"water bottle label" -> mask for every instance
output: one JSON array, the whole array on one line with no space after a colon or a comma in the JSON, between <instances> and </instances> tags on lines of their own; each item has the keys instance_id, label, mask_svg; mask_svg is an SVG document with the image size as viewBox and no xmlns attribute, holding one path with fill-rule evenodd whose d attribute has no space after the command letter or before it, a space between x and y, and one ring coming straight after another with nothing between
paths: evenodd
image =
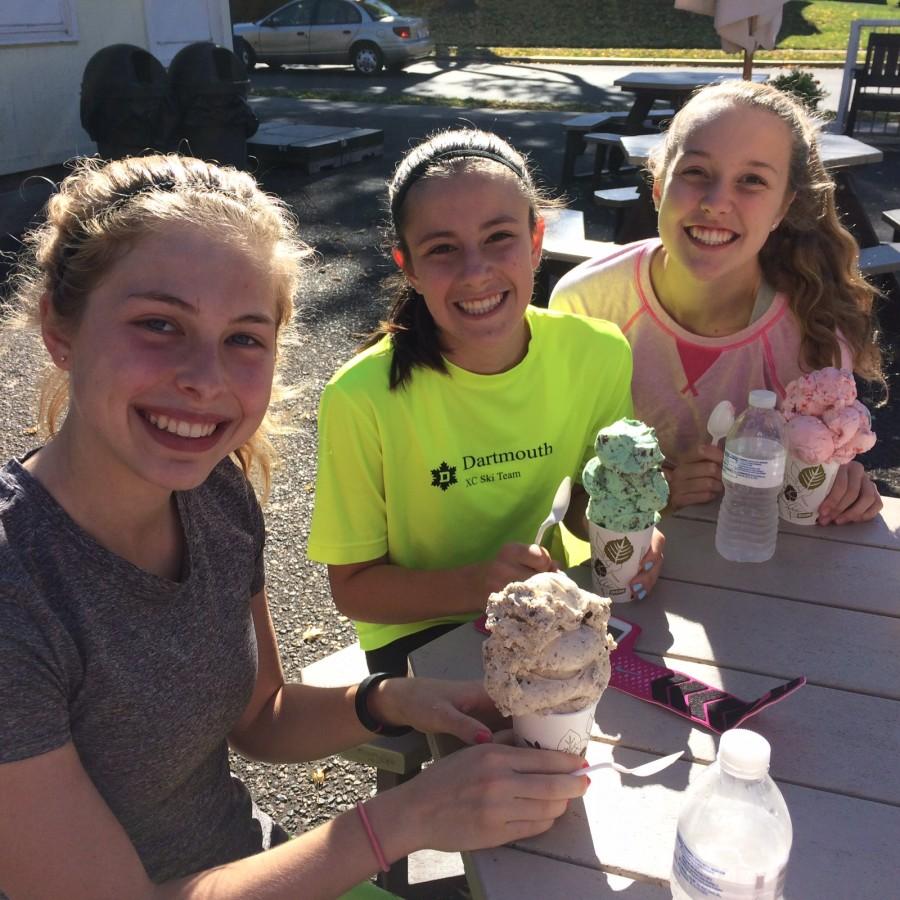
<instances>
[{"instance_id":1,"label":"water bottle label","mask_svg":"<svg viewBox=\"0 0 900 900\"><path fill-rule=\"evenodd\" d=\"M763 460L742 456L726 449L724 454L723 467L723 477L729 481L736 484L760 488L768 488L781 487L783 481L785 465L785 454L781 453L775 459Z\"/></svg>"},{"instance_id":2,"label":"water bottle label","mask_svg":"<svg viewBox=\"0 0 900 900\"><path fill-rule=\"evenodd\" d=\"M686 844L680 832L677 833L672 872L672 879L685 894L692 898L720 898L727 900L780 900L783 894L786 872L786 863L774 871L758 873L738 882L734 880L735 874L703 859Z\"/></svg>"}]
</instances>

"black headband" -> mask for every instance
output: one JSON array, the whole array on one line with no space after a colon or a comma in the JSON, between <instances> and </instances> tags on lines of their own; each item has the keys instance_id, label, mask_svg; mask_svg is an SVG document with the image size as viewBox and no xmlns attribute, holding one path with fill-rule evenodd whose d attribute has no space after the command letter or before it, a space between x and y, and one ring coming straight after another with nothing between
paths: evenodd
<instances>
[{"instance_id":1,"label":"black headband","mask_svg":"<svg viewBox=\"0 0 900 900\"><path fill-rule=\"evenodd\" d=\"M527 182L528 178L525 170L512 160L490 149L463 147L451 147L436 153L421 161L410 170L403 182L395 192L391 202L391 211L392 219L396 222L397 214L410 188L421 178L431 165L438 161L460 158L484 158L500 163L513 172L523 181Z\"/></svg>"}]
</instances>

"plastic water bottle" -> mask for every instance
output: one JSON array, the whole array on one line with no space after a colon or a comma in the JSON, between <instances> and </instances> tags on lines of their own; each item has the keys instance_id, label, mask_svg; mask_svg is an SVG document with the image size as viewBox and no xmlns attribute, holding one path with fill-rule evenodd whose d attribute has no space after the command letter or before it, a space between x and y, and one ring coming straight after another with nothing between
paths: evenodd
<instances>
[{"instance_id":1,"label":"plastic water bottle","mask_svg":"<svg viewBox=\"0 0 900 900\"><path fill-rule=\"evenodd\" d=\"M763 562L771 558L775 551L778 527L778 495L782 487L786 458L783 417L775 410L776 394L766 390L754 390L749 393L749 408L737 418L726 439L723 467L724 494L719 511L715 539L716 550L726 559L738 562Z\"/></svg>"},{"instance_id":2,"label":"plastic water bottle","mask_svg":"<svg viewBox=\"0 0 900 900\"><path fill-rule=\"evenodd\" d=\"M744 729L733 729L722 734L716 761L687 791L685 804L679 817L670 886L673 900L781 900L793 832L789 814L781 792L768 774L771 746L760 734Z\"/></svg>"}]
</instances>

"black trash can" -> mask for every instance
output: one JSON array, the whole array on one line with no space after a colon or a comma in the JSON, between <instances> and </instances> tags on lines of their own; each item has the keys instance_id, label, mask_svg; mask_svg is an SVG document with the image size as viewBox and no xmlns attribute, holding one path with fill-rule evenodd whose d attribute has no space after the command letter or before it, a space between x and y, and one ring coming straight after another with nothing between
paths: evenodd
<instances>
[{"instance_id":1,"label":"black trash can","mask_svg":"<svg viewBox=\"0 0 900 900\"><path fill-rule=\"evenodd\" d=\"M174 132L178 151L206 160L246 169L247 161L247 140L258 129L258 119L246 100L250 84L246 67L231 50L208 42L190 44L178 52L169 66L169 80L178 113L178 121Z\"/></svg>"},{"instance_id":2,"label":"black trash can","mask_svg":"<svg viewBox=\"0 0 900 900\"><path fill-rule=\"evenodd\" d=\"M87 62L82 81L80 112L82 125L97 145L101 156L109 159L167 150L169 146L169 135L175 120L175 111L169 92L166 68L151 54L142 48L127 44L114 44L100 50Z\"/></svg>"}]
</instances>

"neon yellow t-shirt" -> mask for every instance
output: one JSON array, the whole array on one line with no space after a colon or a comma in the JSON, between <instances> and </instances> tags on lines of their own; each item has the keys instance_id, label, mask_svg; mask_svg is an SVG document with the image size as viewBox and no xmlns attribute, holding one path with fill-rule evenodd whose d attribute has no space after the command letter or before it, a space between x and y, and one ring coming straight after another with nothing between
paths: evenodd
<instances>
[{"instance_id":1,"label":"neon yellow t-shirt","mask_svg":"<svg viewBox=\"0 0 900 900\"><path fill-rule=\"evenodd\" d=\"M320 406L317 490L308 549L309 558L330 564L352 564L387 556L394 565L425 570L452 568L492 559L507 541L531 543L564 475L579 481L598 429L630 413L631 353L619 329L610 323L530 307L525 315L532 334L526 357L512 369L496 375L477 375L448 363L448 375L417 366L407 387L389 391L391 342L388 337L342 366L324 390ZM434 625L473 619L474 615L456 615L400 624L355 623L363 650L372 650Z\"/></svg>"}]
</instances>

